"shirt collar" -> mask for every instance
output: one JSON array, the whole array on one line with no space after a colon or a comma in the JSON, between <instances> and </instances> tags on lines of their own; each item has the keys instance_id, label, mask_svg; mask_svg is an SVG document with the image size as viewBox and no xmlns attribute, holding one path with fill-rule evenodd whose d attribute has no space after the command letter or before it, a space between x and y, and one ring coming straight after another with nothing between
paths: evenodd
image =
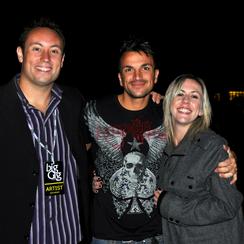
<instances>
[{"instance_id":1,"label":"shirt collar","mask_svg":"<svg viewBox=\"0 0 244 244\"><path fill-rule=\"evenodd\" d=\"M28 101L20 88L19 84L20 74L17 74L14 81L16 87L17 93L20 99L25 106L30 109L34 107L28 102ZM54 84L51 91L51 100L55 99L56 100L60 102L60 99L61 101L63 91L62 90L58 85L54 83Z\"/></svg>"}]
</instances>

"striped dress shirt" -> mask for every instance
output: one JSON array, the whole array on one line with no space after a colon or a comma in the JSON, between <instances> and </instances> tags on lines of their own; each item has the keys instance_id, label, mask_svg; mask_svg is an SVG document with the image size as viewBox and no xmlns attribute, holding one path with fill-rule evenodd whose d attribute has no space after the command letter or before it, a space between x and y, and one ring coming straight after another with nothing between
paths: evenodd
<instances>
[{"instance_id":1,"label":"striped dress shirt","mask_svg":"<svg viewBox=\"0 0 244 244\"><path fill-rule=\"evenodd\" d=\"M77 244L81 239L81 232L79 216L77 193L77 170L75 158L73 156L60 119L58 106L62 98L62 90L55 84L52 90L52 96L47 110L45 114L38 110L28 103L17 82L16 83L17 92L22 104L23 108L25 112L28 125L32 134L33 142L39 161L39 180L36 192L36 200L33 204L34 210L34 214L30 232L29 244ZM44 182L45 163L52 161L52 154L54 162L59 161L63 162L64 194L49 196L45 195Z\"/></svg>"}]
</instances>

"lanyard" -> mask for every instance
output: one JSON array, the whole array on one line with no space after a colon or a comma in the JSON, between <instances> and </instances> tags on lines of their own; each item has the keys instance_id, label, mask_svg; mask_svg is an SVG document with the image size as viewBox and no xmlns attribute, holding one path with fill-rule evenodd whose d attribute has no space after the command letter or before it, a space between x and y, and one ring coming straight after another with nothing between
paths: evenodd
<instances>
[{"instance_id":1,"label":"lanyard","mask_svg":"<svg viewBox=\"0 0 244 244\"><path fill-rule=\"evenodd\" d=\"M54 164L55 160L54 162L54 151L57 135L57 112L55 108L54 113L54 122L53 139L53 143L51 143L51 150L48 149L48 145L45 146L41 141L39 137L38 137L34 131L34 129L30 122L29 120L28 122L28 126L31 131L32 135L34 138L39 144L42 148L46 150L47 153L51 155L51 160Z\"/></svg>"}]
</instances>

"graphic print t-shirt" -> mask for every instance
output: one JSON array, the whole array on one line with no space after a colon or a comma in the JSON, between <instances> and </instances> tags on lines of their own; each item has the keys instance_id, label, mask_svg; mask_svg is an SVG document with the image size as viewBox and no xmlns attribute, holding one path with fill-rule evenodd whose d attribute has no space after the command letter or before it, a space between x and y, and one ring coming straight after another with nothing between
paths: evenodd
<instances>
[{"instance_id":1,"label":"graphic print t-shirt","mask_svg":"<svg viewBox=\"0 0 244 244\"><path fill-rule=\"evenodd\" d=\"M153 199L154 192L157 187L157 183L161 158L166 142L164 130L162 123L163 116L162 109L162 105L157 105L150 101L148 105L145 109L138 111L130 111L123 108L115 97L98 101L92 101L87 104L85 117L90 133L93 150L94 161L96 172L104 181L103 187L98 194L94 194L93 221L94 237L101 239L124 240L141 240L156 235L161 234L161 220L158 211L155 207Z\"/></svg>"}]
</instances>

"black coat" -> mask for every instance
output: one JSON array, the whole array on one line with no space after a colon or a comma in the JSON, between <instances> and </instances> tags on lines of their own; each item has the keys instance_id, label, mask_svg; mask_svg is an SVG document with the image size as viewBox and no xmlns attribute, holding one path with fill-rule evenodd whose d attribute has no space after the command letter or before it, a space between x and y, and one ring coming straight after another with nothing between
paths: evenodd
<instances>
[{"instance_id":1,"label":"black coat","mask_svg":"<svg viewBox=\"0 0 244 244\"><path fill-rule=\"evenodd\" d=\"M0 88L0 162L0 184L1 188L0 213L0 242L7 244L21 244L27 242L32 220L35 200L35 196L38 182L38 171L39 165L31 134L27 124L25 115L19 98L18 98L14 82L15 77L12 81ZM88 239L89 231L89 199L88 168L85 147L82 134L82 122L83 100L81 95L77 90L72 88L62 87L63 93L59 108L61 116L61 120L73 154L76 160L79 171L79 202L82 232Z\"/></svg>"}]
</instances>

